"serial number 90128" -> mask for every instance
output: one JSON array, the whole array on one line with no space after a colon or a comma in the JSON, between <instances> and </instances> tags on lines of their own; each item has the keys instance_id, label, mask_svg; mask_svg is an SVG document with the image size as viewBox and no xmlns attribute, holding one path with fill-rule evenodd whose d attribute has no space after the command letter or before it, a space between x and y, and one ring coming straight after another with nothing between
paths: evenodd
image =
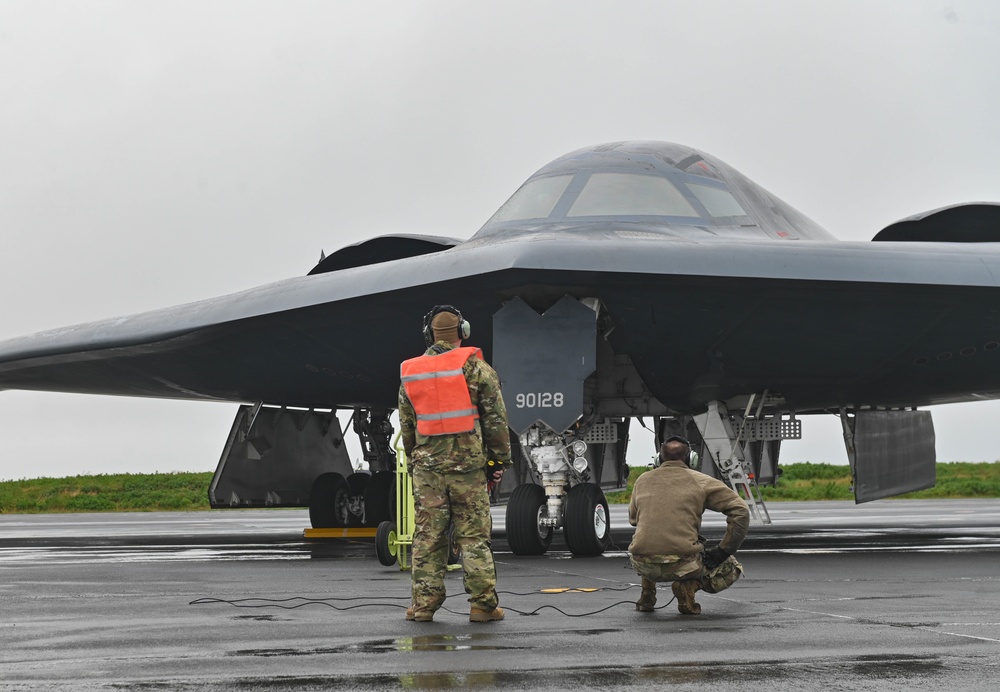
<instances>
[{"instance_id":1,"label":"serial number 90128","mask_svg":"<svg viewBox=\"0 0 1000 692\"><path fill-rule=\"evenodd\" d=\"M538 408L561 407L564 405L564 396L562 392L533 392L529 393L518 393L515 398L515 404L517 408Z\"/></svg>"}]
</instances>

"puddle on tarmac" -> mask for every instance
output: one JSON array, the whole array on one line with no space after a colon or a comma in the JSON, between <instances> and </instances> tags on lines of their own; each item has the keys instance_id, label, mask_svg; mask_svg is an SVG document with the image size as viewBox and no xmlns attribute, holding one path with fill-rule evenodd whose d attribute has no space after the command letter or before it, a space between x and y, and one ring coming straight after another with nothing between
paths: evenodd
<instances>
[{"instance_id":1,"label":"puddle on tarmac","mask_svg":"<svg viewBox=\"0 0 1000 692\"><path fill-rule=\"evenodd\" d=\"M426 635L365 641L341 646L300 649L286 648L254 649L243 649L230 652L229 656L264 657L302 656L363 653L374 654L413 651L511 651L532 649L527 645L510 645L497 642L507 637L500 636L496 633L472 633L455 635ZM596 636L619 633L622 629L606 628L598 629L577 630L571 633L581 636Z\"/></svg>"},{"instance_id":2,"label":"puddle on tarmac","mask_svg":"<svg viewBox=\"0 0 1000 692\"><path fill-rule=\"evenodd\" d=\"M300 676L275 679L244 678L218 682L211 688L222 690L305 690L458 689L472 690L501 689L563 690L575 687L608 690L658 690L671 685L692 686L714 685L721 689L775 685L777 689L810 689L821 679L828 685L846 684L850 688L872 684L925 685L946 672L955 673L953 660L949 666L937 657L898 655L871 655L828 659L691 662L649 666L568 668L525 671L451 671L387 674L383 673L328 676ZM386 640L367 644L371 646L395 647L403 640ZM414 640L434 640L433 646L446 643L447 637L415 637ZM270 654L246 654L251 655L283 655L284 650L276 649ZM185 690L189 687L182 681L172 689ZM158 689L158 684L150 680L148 689ZM463 637L453 637L460 647ZM976 661L968 661L968 665L976 666Z\"/></svg>"},{"instance_id":3,"label":"puddle on tarmac","mask_svg":"<svg viewBox=\"0 0 1000 692\"><path fill-rule=\"evenodd\" d=\"M413 651L435 651L439 652L454 651L510 651L532 648L527 646L514 646L491 643L478 642L479 639L494 638L480 635L426 635L420 636L366 641L341 646L304 649L278 648L268 649L248 649L231 652L230 656L270 657L281 656L301 656L343 654L374 654Z\"/></svg>"}]
</instances>

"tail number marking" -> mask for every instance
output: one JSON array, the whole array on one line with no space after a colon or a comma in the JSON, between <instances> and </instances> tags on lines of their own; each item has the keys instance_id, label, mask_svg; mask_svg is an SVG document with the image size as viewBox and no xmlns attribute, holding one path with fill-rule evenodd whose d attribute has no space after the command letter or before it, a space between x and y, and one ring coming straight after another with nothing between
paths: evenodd
<instances>
[{"instance_id":1,"label":"tail number marking","mask_svg":"<svg viewBox=\"0 0 1000 692\"><path fill-rule=\"evenodd\" d=\"M515 398L515 404L517 408L545 408L562 407L564 404L564 396L562 392L532 392L528 393L518 393Z\"/></svg>"}]
</instances>

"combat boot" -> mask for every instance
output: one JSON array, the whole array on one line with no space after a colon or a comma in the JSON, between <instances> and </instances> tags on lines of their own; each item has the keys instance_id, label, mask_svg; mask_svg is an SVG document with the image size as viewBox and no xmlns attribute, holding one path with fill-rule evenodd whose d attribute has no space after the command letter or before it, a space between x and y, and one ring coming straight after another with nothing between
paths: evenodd
<instances>
[{"instance_id":1,"label":"combat boot","mask_svg":"<svg viewBox=\"0 0 1000 692\"><path fill-rule=\"evenodd\" d=\"M700 583L695 580L685 580L672 582L672 590L677 600L678 609L681 614L696 615L701 614L701 606L695 602L695 593L700 587Z\"/></svg>"},{"instance_id":2,"label":"combat boot","mask_svg":"<svg viewBox=\"0 0 1000 692\"><path fill-rule=\"evenodd\" d=\"M470 622L487 622L503 620L505 616L503 608L497 607L490 611L476 607L472 607L470 611Z\"/></svg>"},{"instance_id":3,"label":"combat boot","mask_svg":"<svg viewBox=\"0 0 1000 692\"><path fill-rule=\"evenodd\" d=\"M420 622L431 622L433 619L433 613L426 611L418 611L412 606L406 609L406 620Z\"/></svg>"},{"instance_id":4,"label":"combat boot","mask_svg":"<svg viewBox=\"0 0 1000 692\"><path fill-rule=\"evenodd\" d=\"M656 583L644 577L642 579L642 591L640 596L636 603L636 610L642 612L649 612L653 611L656 603Z\"/></svg>"}]
</instances>

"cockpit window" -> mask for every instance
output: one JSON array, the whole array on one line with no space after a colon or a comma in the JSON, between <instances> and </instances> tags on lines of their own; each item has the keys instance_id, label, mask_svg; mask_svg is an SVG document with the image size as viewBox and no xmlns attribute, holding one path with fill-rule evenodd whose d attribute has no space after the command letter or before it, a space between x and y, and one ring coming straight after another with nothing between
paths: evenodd
<instances>
[{"instance_id":1,"label":"cockpit window","mask_svg":"<svg viewBox=\"0 0 1000 692\"><path fill-rule=\"evenodd\" d=\"M663 177L622 173L593 173L567 214L569 217L592 216L667 216L698 217L699 214L670 181Z\"/></svg>"},{"instance_id":2,"label":"cockpit window","mask_svg":"<svg viewBox=\"0 0 1000 692\"><path fill-rule=\"evenodd\" d=\"M705 208L712 217L722 217L743 216L747 215L738 202L728 190L712 186L686 182L686 186Z\"/></svg>"},{"instance_id":3,"label":"cockpit window","mask_svg":"<svg viewBox=\"0 0 1000 692\"><path fill-rule=\"evenodd\" d=\"M572 174L533 179L526 183L511 196L508 200L493 216L488 223L500 222L548 217L573 178Z\"/></svg>"}]
</instances>

